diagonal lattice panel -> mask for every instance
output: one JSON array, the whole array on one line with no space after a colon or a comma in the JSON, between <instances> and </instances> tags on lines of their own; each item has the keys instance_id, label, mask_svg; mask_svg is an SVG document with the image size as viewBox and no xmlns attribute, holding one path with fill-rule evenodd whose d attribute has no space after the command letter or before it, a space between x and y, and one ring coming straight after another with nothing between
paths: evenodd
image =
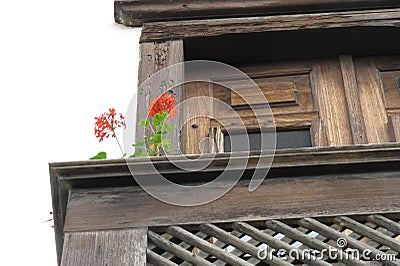
<instances>
[{"instance_id":1,"label":"diagonal lattice panel","mask_svg":"<svg viewBox=\"0 0 400 266\"><path fill-rule=\"evenodd\" d=\"M400 225L397 213L390 218L379 215L372 215L364 217L339 216L335 217L326 217L322 219L308 218L293 220L284 220L246 221L221 224L206 224L183 226L172 225L164 228L149 229L147 259L149 265L259 265L389 265L400 266ZM384 261L371 261L364 257L356 256L368 251L370 258L382 258ZM329 256L326 250L336 250L336 256ZM338 245L345 243L345 247Z\"/></svg>"}]
</instances>

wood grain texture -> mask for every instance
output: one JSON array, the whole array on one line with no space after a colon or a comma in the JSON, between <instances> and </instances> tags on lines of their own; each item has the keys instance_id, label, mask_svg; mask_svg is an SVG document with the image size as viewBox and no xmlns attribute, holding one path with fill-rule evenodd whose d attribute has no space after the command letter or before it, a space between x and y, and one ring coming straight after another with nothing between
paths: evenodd
<instances>
[{"instance_id":1,"label":"wood grain texture","mask_svg":"<svg viewBox=\"0 0 400 266\"><path fill-rule=\"evenodd\" d=\"M390 133L388 129L388 120L384 101L382 85L374 58L370 57L363 58L358 58L354 60L358 86L359 90L359 94L365 127L366 135L369 143L381 143L390 142Z\"/></svg>"},{"instance_id":2,"label":"wood grain texture","mask_svg":"<svg viewBox=\"0 0 400 266\"><path fill-rule=\"evenodd\" d=\"M64 230L68 231L145 226L161 226L175 224L184 224L249 220L259 220L265 218L292 218L308 216L380 213L400 211L400 179L398 173L365 173L361 174L352 174L328 176L324 175L320 176L297 178L281 178L275 179L267 178L256 191L248 192L248 181L241 181L229 192L217 200L201 206L189 207L174 206L158 201L139 188L133 187L106 189L72 190L68 207Z\"/></svg>"},{"instance_id":3,"label":"wood grain texture","mask_svg":"<svg viewBox=\"0 0 400 266\"><path fill-rule=\"evenodd\" d=\"M182 140L183 150L185 154L199 154L207 151L209 142L206 139L209 134L211 117L214 117L213 107L213 103L210 99L212 96L211 83L205 82L189 82L184 85L184 98L186 102L183 116L184 118L184 122L182 130Z\"/></svg>"},{"instance_id":4,"label":"wood grain texture","mask_svg":"<svg viewBox=\"0 0 400 266\"><path fill-rule=\"evenodd\" d=\"M265 104L265 100L261 97L263 94L270 105L277 104L296 104L297 99L293 82L277 82L275 83L266 83L258 84L260 91L261 89L262 95L259 90L254 88L249 88L245 86L241 86L240 84L232 86L231 97L231 105L235 106Z\"/></svg>"},{"instance_id":5,"label":"wood grain texture","mask_svg":"<svg viewBox=\"0 0 400 266\"><path fill-rule=\"evenodd\" d=\"M229 34L237 34L255 32L282 31L312 29L341 28L363 26L377 26L398 27L400 24L399 20L400 16L399 9L385 9L381 10L355 11L312 14L284 15L264 17L253 17L229 19L217 19L170 22L148 23L143 26L140 42L145 42L199 37L218 36Z\"/></svg>"},{"instance_id":6,"label":"wood grain texture","mask_svg":"<svg viewBox=\"0 0 400 266\"><path fill-rule=\"evenodd\" d=\"M362 112L360 100L358 93L358 88L352 56L348 55L340 55L339 58L343 79L344 83L344 87L348 109L349 117L353 140L353 144L363 144L368 143L367 137L365 131L365 127Z\"/></svg>"},{"instance_id":7,"label":"wood grain texture","mask_svg":"<svg viewBox=\"0 0 400 266\"><path fill-rule=\"evenodd\" d=\"M387 119L389 119L388 124L391 137L391 140L395 142L400 142L400 115L392 115Z\"/></svg>"},{"instance_id":8,"label":"wood grain texture","mask_svg":"<svg viewBox=\"0 0 400 266\"><path fill-rule=\"evenodd\" d=\"M313 120L310 129L312 146L320 147L321 146L326 146L328 145L327 138L324 127L322 124L321 120Z\"/></svg>"},{"instance_id":9,"label":"wood grain texture","mask_svg":"<svg viewBox=\"0 0 400 266\"><path fill-rule=\"evenodd\" d=\"M182 87L177 85L183 83L183 75L184 71L183 66L174 68L160 73L150 80L147 79L158 71L178 63L182 63L184 59L183 50L183 40L177 40L173 41L170 41L158 43L141 43L140 48L139 79L139 83L137 103L137 122L148 117L148 110L151 100L157 97L160 97L162 93L170 92L174 95L177 102L178 103L182 101ZM180 122L181 124L180 110L178 110L178 114L176 118L170 118L172 119L170 123L176 125L175 130L169 133L168 137L169 139L176 149L171 153L176 154L180 153L179 146L180 148ZM146 132L142 126L136 126L136 141L142 141L143 135L149 135L151 132Z\"/></svg>"},{"instance_id":10,"label":"wood grain texture","mask_svg":"<svg viewBox=\"0 0 400 266\"><path fill-rule=\"evenodd\" d=\"M314 96L318 106L320 119L321 119L324 126L327 137L328 146L341 146L353 144L352 136L346 99L343 83L342 73L341 72L339 62L335 60L324 60L314 66L311 76L312 82L314 86Z\"/></svg>"},{"instance_id":11,"label":"wood grain texture","mask_svg":"<svg viewBox=\"0 0 400 266\"><path fill-rule=\"evenodd\" d=\"M98 231L76 232L69 232L65 234L65 239L61 265L64 266L89 265L107 265L111 266L130 265L140 266L146 264L147 234L147 228L126 228L128 229Z\"/></svg>"},{"instance_id":12,"label":"wood grain texture","mask_svg":"<svg viewBox=\"0 0 400 266\"><path fill-rule=\"evenodd\" d=\"M130 26L140 26L146 22L197 19L254 16L285 13L300 13L321 11L352 10L371 8L395 7L400 5L397 0L355 0L351 1L343 0L305 0L301 2L294 0L248 0L244 1L232 0L216 0L212 1L200 0L196 1L180 0L173 1L155 0L151 1L145 0L123 0L114 2L114 10L115 22Z\"/></svg>"}]
</instances>

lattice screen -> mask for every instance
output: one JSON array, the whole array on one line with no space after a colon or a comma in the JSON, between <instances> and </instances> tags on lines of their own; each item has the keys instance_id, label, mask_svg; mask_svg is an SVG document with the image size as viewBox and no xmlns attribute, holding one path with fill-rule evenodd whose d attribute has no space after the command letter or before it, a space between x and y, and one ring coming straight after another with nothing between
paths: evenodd
<instances>
[{"instance_id":1,"label":"lattice screen","mask_svg":"<svg viewBox=\"0 0 400 266\"><path fill-rule=\"evenodd\" d=\"M399 219L389 219L380 215L372 215L362 219L351 217L334 217L320 221L316 219L306 218L295 220L271 220L252 222L238 222L226 224L207 224L183 226L171 226L164 228L150 228L148 235L149 241L147 255L148 265L400 265L400 228ZM389 260L382 262L367 261L360 255L367 249L372 253L367 253L370 258L378 256ZM330 247L338 250L336 260L327 254L321 255L321 251ZM294 255L301 254L302 250L306 250L308 255L297 259L290 258L282 259L282 255L288 256L289 252ZM361 260L351 258L357 250ZM266 249L267 253L259 252ZM341 242L337 242L339 238Z\"/></svg>"}]
</instances>

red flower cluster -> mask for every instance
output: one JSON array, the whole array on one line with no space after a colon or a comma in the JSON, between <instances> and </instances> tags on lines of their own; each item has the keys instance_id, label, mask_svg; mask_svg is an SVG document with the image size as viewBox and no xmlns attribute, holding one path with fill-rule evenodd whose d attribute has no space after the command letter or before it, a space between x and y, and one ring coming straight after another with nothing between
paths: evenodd
<instances>
[{"instance_id":1,"label":"red flower cluster","mask_svg":"<svg viewBox=\"0 0 400 266\"><path fill-rule=\"evenodd\" d=\"M125 127L126 125L124 120L124 116L120 113L117 114L113 108L109 108L109 112L107 112L103 113L100 117L95 117L96 120L95 125L95 134L96 138L99 138L99 142L103 141L104 138L108 138L109 136L116 137L115 133L115 129L121 127Z\"/></svg>"},{"instance_id":2,"label":"red flower cluster","mask_svg":"<svg viewBox=\"0 0 400 266\"><path fill-rule=\"evenodd\" d=\"M161 97L153 99L150 105L149 112L149 116L153 118L155 114L161 114L165 112L174 117L176 117L177 113L176 106L176 101L174 98L174 96L168 93L162 93Z\"/></svg>"}]
</instances>

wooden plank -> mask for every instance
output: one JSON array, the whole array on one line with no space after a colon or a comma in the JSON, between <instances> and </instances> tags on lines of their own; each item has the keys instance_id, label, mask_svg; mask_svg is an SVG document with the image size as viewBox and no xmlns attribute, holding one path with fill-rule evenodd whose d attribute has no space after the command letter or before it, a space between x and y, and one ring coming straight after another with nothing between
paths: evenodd
<instances>
[{"instance_id":1,"label":"wooden plank","mask_svg":"<svg viewBox=\"0 0 400 266\"><path fill-rule=\"evenodd\" d=\"M330 146L341 146L354 144L353 143L350 124L348 117L349 117L342 76L340 68L339 62L335 60L326 60L316 63L311 73L311 77L314 88L314 92L313 93L318 106L319 114L323 126L327 136L327 144Z\"/></svg>"},{"instance_id":2,"label":"wooden plank","mask_svg":"<svg viewBox=\"0 0 400 266\"><path fill-rule=\"evenodd\" d=\"M298 252L297 254L302 254L301 250L278 239L272 236L267 234L256 228L244 222L238 222L234 223L233 227L237 230L263 243L265 243L269 246L277 250L282 250L280 249L286 250L287 254L291 251L294 250ZM315 256L310 255L309 259L304 256L304 258L298 258L308 265L320 266L324 265L327 266L332 265L322 260L318 260Z\"/></svg>"},{"instance_id":3,"label":"wooden plank","mask_svg":"<svg viewBox=\"0 0 400 266\"><path fill-rule=\"evenodd\" d=\"M210 142L208 146L208 151L206 152L213 153L220 153L224 152L224 135L221 129L221 127L217 126L215 126L210 128L209 139L210 137Z\"/></svg>"},{"instance_id":4,"label":"wooden plank","mask_svg":"<svg viewBox=\"0 0 400 266\"><path fill-rule=\"evenodd\" d=\"M212 94L211 87L211 83L198 81L200 82L194 82L186 83L184 87L184 98L187 104L185 104L184 117L184 122L182 130L182 140L183 150L185 154L198 154L206 152L208 144L201 141L208 137L209 131L211 126L210 124L210 120L213 115L213 104L211 100ZM197 99L190 102L190 98ZM195 98L198 97L204 97L205 98Z\"/></svg>"},{"instance_id":5,"label":"wooden plank","mask_svg":"<svg viewBox=\"0 0 400 266\"><path fill-rule=\"evenodd\" d=\"M167 88L174 88L169 91L175 96L177 103L182 102L182 86L173 86L182 83L184 71L183 66L174 68L164 72L162 75L158 76L150 81L147 79L160 70L184 61L183 48L183 40L176 40L157 43L150 42L148 43L141 43L140 48L139 79L139 85L137 103L137 114L136 116L138 121L148 117L148 109L152 100L153 99L162 95L160 94L167 92ZM172 153L176 154L180 153L179 148L180 128L181 118L180 111L178 108L178 115L169 123L176 125L175 130L169 133L168 137L169 139L176 149ZM143 135L149 135L150 132L146 132L142 126L136 126L136 141L143 141Z\"/></svg>"},{"instance_id":6,"label":"wooden plank","mask_svg":"<svg viewBox=\"0 0 400 266\"><path fill-rule=\"evenodd\" d=\"M389 172L387 173L333 174L328 175L324 170L322 175L295 178L267 178L257 190L249 193L248 186L248 181L244 180L239 182L231 191L217 200L204 205L189 207L174 206L161 202L149 195L140 188L136 187L72 190L66 216L65 231L88 230L111 228L150 226L161 226L179 223L184 224L248 220L261 220L267 218L294 218L306 216L324 216L333 215L368 214L400 211L400 179L398 173ZM302 173L306 170L297 168L294 172ZM214 184L216 188L225 184ZM206 173L202 173L203 181ZM344 171L343 165L339 170ZM286 174L282 172L277 176ZM327 165L327 169L333 167ZM312 173L309 168L308 173Z\"/></svg>"},{"instance_id":7,"label":"wooden plank","mask_svg":"<svg viewBox=\"0 0 400 266\"><path fill-rule=\"evenodd\" d=\"M146 265L147 232L147 228L127 228L129 229L98 231L76 232L69 232L65 234L65 239L61 265L64 266L87 265Z\"/></svg>"},{"instance_id":8,"label":"wooden plank","mask_svg":"<svg viewBox=\"0 0 400 266\"><path fill-rule=\"evenodd\" d=\"M383 252L354 238L341 233L318 221L314 219L310 218L304 218L299 221L300 225L316 232L324 235L336 241L336 240L340 238L344 238L347 242L349 247L357 249L361 252L368 250L372 256L378 256L380 257L385 256L386 253ZM400 264L394 261L385 261L386 265L396 266L400 265Z\"/></svg>"},{"instance_id":9,"label":"wooden plank","mask_svg":"<svg viewBox=\"0 0 400 266\"><path fill-rule=\"evenodd\" d=\"M149 230L148 234L149 240L159 247L174 254L186 262L201 266L211 266L214 265L201 257L179 246L174 243L167 240L155 233Z\"/></svg>"},{"instance_id":10,"label":"wooden plank","mask_svg":"<svg viewBox=\"0 0 400 266\"><path fill-rule=\"evenodd\" d=\"M181 0L173 1L155 0L151 1L145 0L123 0L114 2L114 10L115 22L130 26L140 26L144 23L148 22L195 19L218 18L265 15L269 14L292 13L343 10L353 10L371 8L369 9L400 6L396 0L355 0L351 1L343 0L338 0L334 1L328 0L305 0L300 3L295 0L274 1L266 0L246 0L245 2L236 0L219 0L209 1L203 0L193 1Z\"/></svg>"},{"instance_id":11,"label":"wooden plank","mask_svg":"<svg viewBox=\"0 0 400 266\"><path fill-rule=\"evenodd\" d=\"M339 58L343 79L344 83L344 87L348 109L350 123L353 139L353 144L363 144L368 143L367 138L365 131L364 121L363 119L361 107L360 100L358 93L358 87L355 72L352 56L348 55L340 55Z\"/></svg>"},{"instance_id":12,"label":"wooden plank","mask_svg":"<svg viewBox=\"0 0 400 266\"><path fill-rule=\"evenodd\" d=\"M259 253L259 249L255 246L250 244L218 227L212 224L201 224L199 229L208 235L211 235L222 241L226 244L229 244L242 251L251 255L255 258L257 258ZM271 265L284 265L288 266L293 265L278 258L274 256L267 256L263 261Z\"/></svg>"},{"instance_id":13,"label":"wooden plank","mask_svg":"<svg viewBox=\"0 0 400 266\"><path fill-rule=\"evenodd\" d=\"M382 84L380 79L374 59L371 57L367 57L363 58L358 58L354 61L361 105L363 116L364 117L365 131L367 137L368 143L381 143L390 142L390 133L387 125L388 121L387 115L384 103Z\"/></svg>"},{"instance_id":14,"label":"wooden plank","mask_svg":"<svg viewBox=\"0 0 400 266\"><path fill-rule=\"evenodd\" d=\"M169 226L166 231L171 234L185 242L206 252L233 266L251 266L253 265L244 260L233 255L225 250L218 247L201 238L197 237L197 236L190 233L184 229L178 226Z\"/></svg>"},{"instance_id":15,"label":"wooden plank","mask_svg":"<svg viewBox=\"0 0 400 266\"><path fill-rule=\"evenodd\" d=\"M297 99L293 82L277 82L273 83L259 83L258 86L270 105L281 103L296 103ZM250 105L261 104L265 104L265 100L260 96L260 92L257 87L257 89L251 88L238 84L232 86L231 97L231 105L235 107L236 106Z\"/></svg>"},{"instance_id":16,"label":"wooden plank","mask_svg":"<svg viewBox=\"0 0 400 266\"><path fill-rule=\"evenodd\" d=\"M375 224L385 228L390 231L396 234L400 235L400 224L393 221L383 216L379 215L371 215L367 217L367 220Z\"/></svg>"},{"instance_id":17,"label":"wooden plank","mask_svg":"<svg viewBox=\"0 0 400 266\"><path fill-rule=\"evenodd\" d=\"M388 118L388 124L391 137L391 140L396 142L400 142L400 115L390 115Z\"/></svg>"},{"instance_id":18,"label":"wooden plank","mask_svg":"<svg viewBox=\"0 0 400 266\"><path fill-rule=\"evenodd\" d=\"M353 11L327 13L307 14L285 15L261 17L253 17L229 19L191 20L187 21L150 23L144 24L140 41L143 42L200 37L219 36L229 34L237 34L253 32L259 32L297 30L314 29L339 28L362 26L380 26L395 27L399 26L399 22L400 14L399 9L385 9L381 10Z\"/></svg>"},{"instance_id":19,"label":"wooden plank","mask_svg":"<svg viewBox=\"0 0 400 266\"><path fill-rule=\"evenodd\" d=\"M360 223L348 217L345 216L335 217L334 221L339 224L342 227L348 228L357 233L361 235L365 236L378 243L382 245L384 245L390 248L395 251L400 252L400 242L380 232Z\"/></svg>"},{"instance_id":20,"label":"wooden plank","mask_svg":"<svg viewBox=\"0 0 400 266\"><path fill-rule=\"evenodd\" d=\"M148 262L155 266L176 266L178 265L169 260L165 258L150 250L147 250L147 258Z\"/></svg>"},{"instance_id":21,"label":"wooden plank","mask_svg":"<svg viewBox=\"0 0 400 266\"><path fill-rule=\"evenodd\" d=\"M310 129L312 146L318 146L316 147L322 146L326 146L328 145L327 138L324 128L324 127L321 120L313 120Z\"/></svg>"},{"instance_id":22,"label":"wooden plank","mask_svg":"<svg viewBox=\"0 0 400 266\"><path fill-rule=\"evenodd\" d=\"M325 250L329 250L330 246L326 243L316 238L310 236L285 224L285 223L275 220L269 220L265 222L266 227L276 232L282 233L287 237L292 238L290 239L299 241L304 244L310 248L314 248L320 251ZM364 262L356 260L352 260L344 251L338 249L337 254L338 252L338 260L345 262L345 264L350 265L359 266L364 265L368 265Z\"/></svg>"}]
</instances>

